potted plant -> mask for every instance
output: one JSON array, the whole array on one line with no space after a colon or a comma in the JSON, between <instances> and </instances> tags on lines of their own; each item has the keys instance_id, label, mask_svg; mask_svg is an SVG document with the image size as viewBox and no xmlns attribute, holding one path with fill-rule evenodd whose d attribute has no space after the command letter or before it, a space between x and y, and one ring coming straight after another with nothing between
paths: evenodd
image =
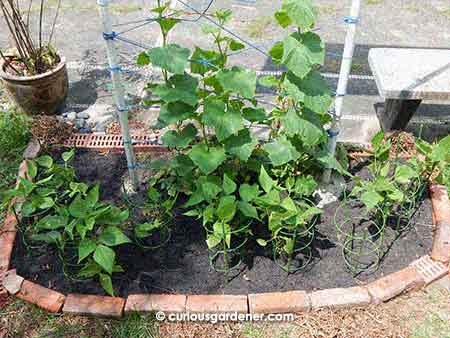
<instances>
[{"instance_id":1,"label":"potted plant","mask_svg":"<svg viewBox=\"0 0 450 338\"><path fill-rule=\"evenodd\" d=\"M16 50L12 53L4 53L0 51L0 77L6 90L20 109L29 114L55 114L65 102L68 92L68 78L65 58L58 53L51 44L53 38L61 2L60 0L48 36L48 41L44 41L43 19L45 8L45 0L40 0L38 15L38 31L37 38L34 38L30 28L30 14L32 10L32 1L27 10L23 11L18 1L12 0L0 0L0 8Z\"/></svg>"}]
</instances>

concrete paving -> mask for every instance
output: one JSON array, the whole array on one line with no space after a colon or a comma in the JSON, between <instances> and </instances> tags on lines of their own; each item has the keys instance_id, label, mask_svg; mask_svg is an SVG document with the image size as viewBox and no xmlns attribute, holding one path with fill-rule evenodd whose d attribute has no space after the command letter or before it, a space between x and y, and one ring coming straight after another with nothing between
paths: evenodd
<instances>
[{"instance_id":1,"label":"concrete paving","mask_svg":"<svg viewBox=\"0 0 450 338\"><path fill-rule=\"evenodd\" d=\"M373 105L384 100L379 96L368 62L368 51L375 47L403 47L440 49L447 48L450 40L450 7L447 0L427 0L425 4L420 0L364 0L361 23L358 29L353 69L354 76L350 82L349 95L345 102L341 140L356 143L366 143L379 128ZM82 111L94 104L98 106L112 104L111 87L106 61L106 52L95 1L75 0L62 0L62 10L56 32L56 47L69 59L70 95L66 111ZM215 0L209 12L219 8L228 8L234 10L234 16L229 26L231 30L265 51L269 50L271 45L287 34L273 22L272 14L281 4L281 0ZM327 44L327 57L322 72L326 74L330 87L335 88L342 54L346 26L343 22L343 17L349 14L350 0L314 0L318 13L317 31ZM450 106L445 102L430 101L423 105L409 125L408 130L433 138L448 134L450 130ZM149 9L155 4L156 0L113 0L112 11L116 31L120 32L134 27L125 23L142 20L152 15ZM196 45L206 47L211 45L210 41L201 31L201 25L206 23L204 18L194 22L185 22L177 27L171 35L171 41L191 48ZM230 58L231 64L241 64L259 71L273 71L277 69L265 55L250 48L244 52ZM158 42L159 33L154 24L148 24L140 28L127 32L125 37L153 46ZM155 74L147 72L145 74L125 73L126 87L131 99L141 91L147 81L156 78ZM122 65L127 66L134 65L136 55L143 49L131 45L118 43ZM155 119L155 112L137 110L132 117L146 121ZM201 12L210 0L182 0ZM0 48L5 49L10 45L6 30L0 30ZM51 19L55 4L52 0L47 17ZM191 12L183 17L194 20L199 16ZM260 93L264 99L270 100L270 94ZM36 24L36 8L31 23ZM178 9L184 6L178 2Z\"/></svg>"}]
</instances>

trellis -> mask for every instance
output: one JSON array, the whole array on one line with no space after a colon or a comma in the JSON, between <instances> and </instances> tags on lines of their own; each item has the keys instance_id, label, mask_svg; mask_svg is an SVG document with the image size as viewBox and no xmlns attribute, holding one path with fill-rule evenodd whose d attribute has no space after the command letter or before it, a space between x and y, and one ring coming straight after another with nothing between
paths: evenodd
<instances>
[{"instance_id":1,"label":"trellis","mask_svg":"<svg viewBox=\"0 0 450 338\"><path fill-rule=\"evenodd\" d=\"M148 25L155 22L155 18L149 17L145 19L120 24L124 26L129 24L134 26L121 32L114 32L109 9L110 0L97 0L103 25L103 37L106 43L109 67L113 88L113 97L118 113L124 147L127 160L129 173L134 189L138 189L139 183L137 172L138 167L133 147L133 141L130 134L128 119L128 112L130 108L126 105L125 96L125 91L122 79L122 69L119 64L118 59L118 55L115 43L116 40L136 46L143 49L150 49L152 47L144 43L131 40L123 36L125 34ZM328 131L330 137L329 146L330 152L334 155L336 149L337 137L340 131L340 121L342 113L343 101L346 94L348 82L350 74L355 45L355 41L356 29L359 19L361 4L360 0L352 0L350 16L344 18L344 21L348 26L338 84L334 106L330 113L333 117L333 121ZM196 23L203 18L235 38L246 45L247 48L236 53L241 53L249 49L253 49L270 59L270 55L261 48L243 38L231 30L222 26L206 15L215 0L210 0L208 4L203 11L200 11L188 3L188 0L171 0L169 5L171 9L175 9L179 4L198 15L196 19L181 19L181 21ZM330 181L331 170L325 170L323 179L326 184ZM210 63L205 60L190 60L191 62Z\"/></svg>"}]
</instances>

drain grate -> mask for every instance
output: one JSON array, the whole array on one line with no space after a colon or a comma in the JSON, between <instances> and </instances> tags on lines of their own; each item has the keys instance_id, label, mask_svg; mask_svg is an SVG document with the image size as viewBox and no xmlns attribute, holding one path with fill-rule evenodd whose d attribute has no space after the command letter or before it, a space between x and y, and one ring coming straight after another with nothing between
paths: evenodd
<instances>
[{"instance_id":1,"label":"drain grate","mask_svg":"<svg viewBox=\"0 0 450 338\"><path fill-rule=\"evenodd\" d=\"M122 135L94 134L74 134L63 144L67 147L85 148L99 150L118 151L122 151L124 147L123 139ZM159 139L158 136L137 134L132 136L133 147L135 151L140 152L152 151L157 152L165 152L169 150L167 148L158 144Z\"/></svg>"},{"instance_id":2,"label":"drain grate","mask_svg":"<svg viewBox=\"0 0 450 338\"><path fill-rule=\"evenodd\" d=\"M443 263L432 260L430 256L426 255L415 261L410 265L415 267L419 273L423 278L426 284L429 284L434 281L444 276L448 273L448 269Z\"/></svg>"}]
</instances>

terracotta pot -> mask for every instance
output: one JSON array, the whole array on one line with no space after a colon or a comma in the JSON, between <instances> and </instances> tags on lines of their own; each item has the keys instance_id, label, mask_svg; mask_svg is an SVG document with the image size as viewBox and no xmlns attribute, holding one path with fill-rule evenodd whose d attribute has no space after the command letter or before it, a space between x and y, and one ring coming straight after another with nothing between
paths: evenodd
<instances>
[{"instance_id":1,"label":"terracotta pot","mask_svg":"<svg viewBox=\"0 0 450 338\"><path fill-rule=\"evenodd\" d=\"M0 60L0 78L10 97L23 112L30 114L56 114L59 109L63 107L68 94L69 85L65 59L63 56L57 67L45 73L33 76L16 76L5 71L5 65L4 60Z\"/></svg>"}]
</instances>

